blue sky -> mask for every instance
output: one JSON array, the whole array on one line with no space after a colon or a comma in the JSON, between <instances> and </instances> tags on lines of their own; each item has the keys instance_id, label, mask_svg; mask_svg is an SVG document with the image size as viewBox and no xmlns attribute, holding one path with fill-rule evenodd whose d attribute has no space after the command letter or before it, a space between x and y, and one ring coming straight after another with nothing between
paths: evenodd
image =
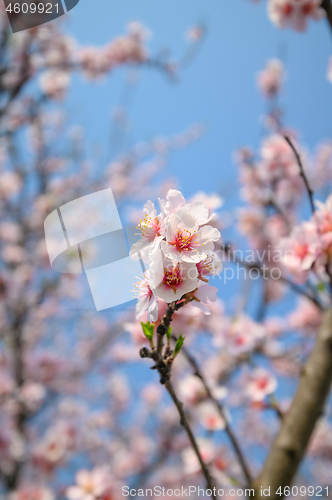
<instances>
[{"instance_id":1,"label":"blue sky","mask_svg":"<svg viewBox=\"0 0 332 500\"><path fill-rule=\"evenodd\" d=\"M325 76L332 43L327 23L312 21L307 33L301 34L288 30L277 30L267 19L265 1L257 5L247 0L182 0L178 2L162 0L97 0L82 0L71 12L66 28L83 44L102 44L122 33L128 21L139 19L153 31L152 52L167 47L176 55L182 54L185 45L184 34L187 28L201 20L208 26L208 35L194 63L182 73L180 83L172 84L158 72L144 69L130 109L132 142L147 139L156 134L169 135L179 132L192 123L201 122L208 128L205 136L196 144L174 155L166 172L177 175L184 193L187 197L199 189L210 191L217 189L227 198L236 190L236 169L231 159L235 148L246 144L257 147L261 133L261 116L264 111L264 103L256 88L255 81L256 75L268 59L286 52L288 78L282 101L288 124L300 130L304 141L311 149L320 139L332 136L330 113L332 89ZM77 78L72 88L68 104L73 118L86 127L91 144L102 149L106 147L111 111L119 102L127 71L120 71L95 86Z\"/></svg>"}]
</instances>

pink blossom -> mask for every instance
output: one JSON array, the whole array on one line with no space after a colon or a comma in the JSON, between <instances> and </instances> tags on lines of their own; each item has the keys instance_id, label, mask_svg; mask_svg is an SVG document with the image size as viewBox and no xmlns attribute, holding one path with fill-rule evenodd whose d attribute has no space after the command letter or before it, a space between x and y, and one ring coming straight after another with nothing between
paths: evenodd
<instances>
[{"instance_id":1,"label":"pink blossom","mask_svg":"<svg viewBox=\"0 0 332 500\"><path fill-rule=\"evenodd\" d=\"M154 407L160 402L162 398L163 392L161 387L154 384L152 384L144 387L141 393L141 396L146 403L150 406Z\"/></svg>"},{"instance_id":2,"label":"pink blossom","mask_svg":"<svg viewBox=\"0 0 332 500\"><path fill-rule=\"evenodd\" d=\"M19 394L20 399L24 404L26 408L30 411L35 411L41 406L46 395L46 391L44 387L40 384L27 381L25 382L20 391L20 396Z\"/></svg>"},{"instance_id":3,"label":"pink blossom","mask_svg":"<svg viewBox=\"0 0 332 500\"><path fill-rule=\"evenodd\" d=\"M85 470L80 470L76 475L76 485L67 488L66 493L67 500L97 500L103 495L110 486L110 473L105 467L98 467L91 471Z\"/></svg>"},{"instance_id":4,"label":"pink blossom","mask_svg":"<svg viewBox=\"0 0 332 500\"><path fill-rule=\"evenodd\" d=\"M313 164L313 168L309 179L313 188L317 190L323 188L326 184L331 182L332 178L332 144L330 140L326 140L318 145L315 157Z\"/></svg>"},{"instance_id":5,"label":"pink blossom","mask_svg":"<svg viewBox=\"0 0 332 500\"><path fill-rule=\"evenodd\" d=\"M125 409L130 399L130 389L127 378L119 374L113 374L109 379L108 384L108 388L110 393L112 397L113 403L116 404L119 409Z\"/></svg>"},{"instance_id":6,"label":"pink blossom","mask_svg":"<svg viewBox=\"0 0 332 500\"><path fill-rule=\"evenodd\" d=\"M271 376L269 372L261 368L257 368L251 373L249 382L247 386L246 392L252 401L257 402L263 401L265 398L267 396L274 393L277 387L277 382L275 378Z\"/></svg>"},{"instance_id":7,"label":"pink blossom","mask_svg":"<svg viewBox=\"0 0 332 500\"><path fill-rule=\"evenodd\" d=\"M271 218L267 219L267 215L266 211L263 206L259 207L253 207L249 206L248 208L241 208L237 211L238 223L238 228L241 233L247 238L250 244L253 249L266 249L268 243L267 239L266 230L270 227L268 223Z\"/></svg>"},{"instance_id":8,"label":"pink blossom","mask_svg":"<svg viewBox=\"0 0 332 500\"><path fill-rule=\"evenodd\" d=\"M1 254L3 260L8 263L20 263L25 259L26 255L26 254L24 250L21 246L12 244L6 244L8 245L4 245Z\"/></svg>"},{"instance_id":9,"label":"pink blossom","mask_svg":"<svg viewBox=\"0 0 332 500\"><path fill-rule=\"evenodd\" d=\"M28 359L28 368L29 372L33 378L43 383L47 383L51 382L55 378L62 368L62 364L60 359L55 355L50 352L46 351L40 351L40 352Z\"/></svg>"},{"instance_id":10,"label":"pink blossom","mask_svg":"<svg viewBox=\"0 0 332 500\"><path fill-rule=\"evenodd\" d=\"M172 324L175 331L182 332L183 335L189 335L200 330L203 326L205 322L206 317L201 310L193 305L191 302L179 311L174 314ZM209 303L209 308L213 307L213 303Z\"/></svg>"},{"instance_id":11,"label":"pink blossom","mask_svg":"<svg viewBox=\"0 0 332 500\"><path fill-rule=\"evenodd\" d=\"M210 215L206 222L213 227L220 229L226 225L227 219L227 214L222 214L222 216L217 212L220 207L224 204L224 200L216 193L209 194L199 191L190 199L190 204L197 202L203 203L208 210Z\"/></svg>"},{"instance_id":12,"label":"pink blossom","mask_svg":"<svg viewBox=\"0 0 332 500\"><path fill-rule=\"evenodd\" d=\"M320 325L322 321L322 311L311 301L305 298L301 298L298 303L298 305L292 313L288 316L288 320L289 328L292 329L316 334Z\"/></svg>"},{"instance_id":13,"label":"pink blossom","mask_svg":"<svg viewBox=\"0 0 332 500\"><path fill-rule=\"evenodd\" d=\"M143 278L134 285L137 294L136 317L138 320L147 310L147 319L149 322L153 322L157 321L158 317L158 300L153 293L150 287L150 272L148 269L144 274Z\"/></svg>"},{"instance_id":14,"label":"pink blossom","mask_svg":"<svg viewBox=\"0 0 332 500\"><path fill-rule=\"evenodd\" d=\"M197 418L199 422L203 427L209 431L215 431L224 429L226 425L224 418L220 414L215 404L211 401L205 401L196 406L196 412Z\"/></svg>"},{"instance_id":15,"label":"pink blossom","mask_svg":"<svg viewBox=\"0 0 332 500\"><path fill-rule=\"evenodd\" d=\"M193 294L196 300L193 301L193 306L197 307L203 311L207 315L211 314L209 307L210 304L217 301L217 296L218 288L213 286L204 284L205 285L199 285L197 289Z\"/></svg>"},{"instance_id":16,"label":"pink blossom","mask_svg":"<svg viewBox=\"0 0 332 500\"><path fill-rule=\"evenodd\" d=\"M223 266L222 267L222 262L218 256L215 252L208 252L206 258L198 263L196 265L198 272L198 278L204 282L208 282L207 276L212 276L219 275L222 270Z\"/></svg>"},{"instance_id":17,"label":"pink blossom","mask_svg":"<svg viewBox=\"0 0 332 500\"><path fill-rule=\"evenodd\" d=\"M201 469L201 467L197 457L193 449L190 447L183 450L182 455L182 459L184 463L184 472L187 474L197 474ZM216 452L215 448L213 444L210 440L199 438L201 439L197 439L197 442L200 453L204 462L208 464L214 459Z\"/></svg>"},{"instance_id":18,"label":"pink blossom","mask_svg":"<svg viewBox=\"0 0 332 500\"><path fill-rule=\"evenodd\" d=\"M184 198L181 192L177 190L171 189L167 192L166 198L165 200L163 199L159 199L159 203L163 216L166 216L171 214L172 213L176 213L180 208L184 207L186 203Z\"/></svg>"},{"instance_id":19,"label":"pink blossom","mask_svg":"<svg viewBox=\"0 0 332 500\"><path fill-rule=\"evenodd\" d=\"M268 217L266 221L265 228L264 232L267 238L273 245L273 246L277 246L280 241L281 237L286 237L289 233L289 226L287 222L292 223L292 218L290 213L289 216L289 220L285 222L285 218L281 215L276 213Z\"/></svg>"},{"instance_id":20,"label":"pink blossom","mask_svg":"<svg viewBox=\"0 0 332 500\"><path fill-rule=\"evenodd\" d=\"M313 456L317 457L326 458L330 462L332 455L332 437L331 426L330 422L326 419L322 418L317 424L314 433L310 442L309 453Z\"/></svg>"},{"instance_id":21,"label":"pink blossom","mask_svg":"<svg viewBox=\"0 0 332 500\"><path fill-rule=\"evenodd\" d=\"M13 392L15 388L15 384L13 379L10 375L10 374L3 370L1 370L0 373L0 396L1 398L7 396Z\"/></svg>"},{"instance_id":22,"label":"pink blossom","mask_svg":"<svg viewBox=\"0 0 332 500\"><path fill-rule=\"evenodd\" d=\"M20 176L14 172L7 171L0 173L0 197L7 199L11 198L11 197L16 195L20 191L22 183Z\"/></svg>"},{"instance_id":23,"label":"pink blossom","mask_svg":"<svg viewBox=\"0 0 332 500\"><path fill-rule=\"evenodd\" d=\"M130 333L132 342L136 344L141 344L146 342L146 338L144 334L143 333L142 328L140 322L136 321L134 322L127 322L123 324L124 331L128 332Z\"/></svg>"},{"instance_id":24,"label":"pink blossom","mask_svg":"<svg viewBox=\"0 0 332 500\"><path fill-rule=\"evenodd\" d=\"M261 159L256 162L253 157L247 154L241 155L240 162L240 179L242 186L242 193L244 198L251 203L256 205L267 206L275 204L288 209L293 207L299 201L304 189L304 183L300 176L300 171L294 154L282 135L273 134L264 139L261 148ZM307 164L306 157L301 149L300 152L305 168L307 168ZM290 131L287 135L292 135Z\"/></svg>"},{"instance_id":25,"label":"pink blossom","mask_svg":"<svg viewBox=\"0 0 332 500\"><path fill-rule=\"evenodd\" d=\"M41 75L40 80L40 86L45 95L51 98L59 100L63 99L68 88L70 83L70 76L68 72L53 69L45 72Z\"/></svg>"},{"instance_id":26,"label":"pink blossom","mask_svg":"<svg viewBox=\"0 0 332 500\"><path fill-rule=\"evenodd\" d=\"M295 275L297 279L301 281L305 280L307 272L309 271L317 259L321 252L316 222L305 222L300 226L296 226L293 230L290 236L282 239L279 246L279 250L281 251L281 258L283 263L291 273Z\"/></svg>"},{"instance_id":27,"label":"pink blossom","mask_svg":"<svg viewBox=\"0 0 332 500\"><path fill-rule=\"evenodd\" d=\"M179 385L178 391L181 398L184 402L191 405L195 405L200 402L204 401L207 397L207 393L201 380L196 376L192 375L188 375L182 379ZM222 386L216 385L215 381L211 380L210 377L206 377L212 394L217 400L223 399L227 396L228 392L226 388Z\"/></svg>"},{"instance_id":28,"label":"pink blossom","mask_svg":"<svg viewBox=\"0 0 332 500\"><path fill-rule=\"evenodd\" d=\"M6 221L5 223L5 221L0 224L0 236L4 241L8 241L14 243L16 243L20 240L22 233L21 227L17 224L12 222Z\"/></svg>"},{"instance_id":29,"label":"pink blossom","mask_svg":"<svg viewBox=\"0 0 332 500\"><path fill-rule=\"evenodd\" d=\"M236 355L240 355L246 352L252 351L264 335L264 330L262 326L254 322L248 317L244 315L238 315L229 326L226 339L227 346L231 354Z\"/></svg>"},{"instance_id":30,"label":"pink blossom","mask_svg":"<svg viewBox=\"0 0 332 500\"><path fill-rule=\"evenodd\" d=\"M182 296L189 292L193 291L197 286L197 282L198 272L195 264L188 262L179 262L160 256L161 257L152 262L150 270L150 286L154 295L162 299L168 303L181 299Z\"/></svg>"},{"instance_id":31,"label":"pink blossom","mask_svg":"<svg viewBox=\"0 0 332 500\"><path fill-rule=\"evenodd\" d=\"M164 253L167 258L188 262L199 262L207 257L207 253L213 250L214 246L214 242L220 238L220 232L215 228L206 225L199 227L208 217L208 212L206 208L203 204L197 203L190 207L184 207L178 210L175 214L171 214L169 218L166 236L166 241L161 241L161 246Z\"/></svg>"},{"instance_id":32,"label":"pink blossom","mask_svg":"<svg viewBox=\"0 0 332 500\"><path fill-rule=\"evenodd\" d=\"M266 332L267 337L274 338L278 337L279 336L284 332L286 328L286 324L284 319L283 318L275 317L270 317L265 320L264 324L264 328Z\"/></svg>"},{"instance_id":33,"label":"pink blossom","mask_svg":"<svg viewBox=\"0 0 332 500\"><path fill-rule=\"evenodd\" d=\"M161 215L157 216L157 212L152 202L148 201L145 205L143 209L144 219L142 219L137 227L141 232L141 238L134 244L132 246L130 250L130 255L134 255L142 250L147 247L150 247L152 251L156 248L164 236L164 222Z\"/></svg>"},{"instance_id":34,"label":"pink blossom","mask_svg":"<svg viewBox=\"0 0 332 500\"><path fill-rule=\"evenodd\" d=\"M276 96L281 90L284 79L284 68L283 64L280 60L276 59L272 59L267 62L266 66L263 71L261 71L258 77L258 85L261 91L267 98L271 98Z\"/></svg>"},{"instance_id":35,"label":"pink blossom","mask_svg":"<svg viewBox=\"0 0 332 500\"><path fill-rule=\"evenodd\" d=\"M135 22L128 25L128 34L124 36L118 37L108 44L101 48L89 47L85 47L79 50L78 57L79 64L87 77L93 79L100 78L119 64L144 62L147 58L148 54L144 44L145 40L149 37L149 32L139 23Z\"/></svg>"},{"instance_id":36,"label":"pink blossom","mask_svg":"<svg viewBox=\"0 0 332 500\"><path fill-rule=\"evenodd\" d=\"M297 31L305 31L307 26L307 22L310 17L315 20L319 20L325 15L325 11L321 7L321 0L269 0L268 5L268 13L271 20L274 24L280 28L291 27Z\"/></svg>"},{"instance_id":37,"label":"pink blossom","mask_svg":"<svg viewBox=\"0 0 332 500\"><path fill-rule=\"evenodd\" d=\"M295 177L299 176L300 171L294 154L288 143L287 143L282 135L275 134L266 138L263 142L261 148L261 153L262 161L258 164L258 169L262 179L271 182L285 178Z\"/></svg>"},{"instance_id":38,"label":"pink blossom","mask_svg":"<svg viewBox=\"0 0 332 500\"><path fill-rule=\"evenodd\" d=\"M190 199L190 203L194 203L197 202L203 203L205 207L207 207L210 213L214 211L219 209L224 203L224 201L219 195L215 193L211 194L207 194L203 191L199 191Z\"/></svg>"},{"instance_id":39,"label":"pink blossom","mask_svg":"<svg viewBox=\"0 0 332 500\"><path fill-rule=\"evenodd\" d=\"M57 466L63 462L69 449L69 445L68 436L62 432L64 430L59 428L53 428L49 432L34 449L33 456L34 463L40 468L45 471L52 471Z\"/></svg>"},{"instance_id":40,"label":"pink blossom","mask_svg":"<svg viewBox=\"0 0 332 500\"><path fill-rule=\"evenodd\" d=\"M9 495L9 500L54 500L55 496L51 490L43 487L28 485L30 486L21 487L20 489Z\"/></svg>"},{"instance_id":41,"label":"pink blossom","mask_svg":"<svg viewBox=\"0 0 332 500\"><path fill-rule=\"evenodd\" d=\"M323 236L323 246L324 244L324 239L329 245L329 236L332 231L332 195L330 195L324 204L318 200L316 203L318 209L315 214L315 218L313 220L313 224L315 220L318 225L319 230L319 234Z\"/></svg>"},{"instance_id":42,"label":"pink blossom","mask_svg":"<svg viewBox=\"0 0 332 500\"><path fill-rule=\"evenodd\" d=\"M127 31L131 37L142 43L151 39L153 35L152 31L145 26L142 22L135 20L137 21L131 21L127 26Z\"/></svg>"},{"instance_id":43,"label":"pink blossom","mask_svg":"<svg viewBox=\"0 0 332 500\"><path fill-rule=\"evenodd\" d=\"M186 40L187 38L188 42L195 43L201 40L204 35L204 29L200 26L192 26L186 33Z\"/></svg>"}]
</instances>

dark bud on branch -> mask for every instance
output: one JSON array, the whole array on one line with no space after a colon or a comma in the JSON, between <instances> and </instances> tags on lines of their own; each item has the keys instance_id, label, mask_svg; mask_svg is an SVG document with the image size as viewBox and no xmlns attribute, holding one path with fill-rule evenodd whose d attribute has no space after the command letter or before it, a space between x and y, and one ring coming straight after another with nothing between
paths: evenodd
<instances>
[{"instance_id":1,"label":"dark bud on branch","mask_svg":"<svg viewBox=\"0 0 332 500\"><path fill-rule=\"evenodd\" d=\"M140 357L143 358L151 358L152 356L151 350L150 352L146 347L144 347L140 349Z\"/></svg>"},{"instance_id":2,"label":"dark bud on branch","mask_svg":"<svg viewBox=\"0 0 332 500\"><path fill-rule=\"evenodd\" d=\"M170 375L165 375L160 378L160 382L163 386L164 385L170 380Z\"/></svg>"}]
</instances>

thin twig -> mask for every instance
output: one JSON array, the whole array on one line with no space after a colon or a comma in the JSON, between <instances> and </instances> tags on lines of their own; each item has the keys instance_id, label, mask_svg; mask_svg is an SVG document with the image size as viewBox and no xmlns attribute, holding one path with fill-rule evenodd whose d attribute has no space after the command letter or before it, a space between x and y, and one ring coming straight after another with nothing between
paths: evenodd
<instances>
[{"instance_id":1,"label":"thin twig","mask_svg":"<svg viewBox=\"0 0 332 500\"><path fill-rule=\"evenodd\" d=\"M223 408L219 401L214 397L208 384L204 376L201 371L197 362L195 359L188 351L185 347L182 347L182 351L183 353L194 370L194 375L198 377L201 381L209 398L215 405L220 415L225 422L225 430L231 442L235 452L239 461L245 477L248 484L246 485L250 486L252 479L249 469L244 456L241 449L236 437L233 432L229 424ZM175 336L173 338L177 340Z\"/></svg>"},{"instance_id":2,"label":"thin twig","mask_svg":"<svg viewBox=\"0 0 332 500\"><path fill-rule=\"evenodd\" d=\"M308 195L312 212L314 215L315 213L315 208L313 196L314 194L304 170L304 169L300 155L294 145L290 138L284 134L284 138L291 148L297 160L298 165L300 169L300 174L303 179Z\"/></svg>"},{"instance_id":3,"label":"thin twig","mask_svg":"<svg viewBox=\"0 0 332 500\"><path fill-rule=\"evenodd\" d=\"M180 302L176 301L168 305L164 315L160 323L157 328L157 352L162 355L163 341L164 337L168 330L172 320L173 314L185 305L192 301L192 299L186 300Z\"/></svg>"},{"instance_id":4,"label":"thin twig","mask_svg":"<svg viewBox=\"0 0 332 500\"><path fill-rule=\"evenodd\" d=\"M160 323L157 328L157 351L160 355L162 353L163 343L164 336L165 336L169 328L174 313L176 309L176 301L175 303L169 304L168 305L164 315Z\"/></svg>"},{"instance_id":5,"label":"thin twig","mask_svg":"<svg viewBox=\"0 0 332 500\"><path fill-rule=\"evenodd\" d=\"M269 396L269 398L270 408L276 412L276 414L281 421L283 420L284 414L281 410L279 406L278 402L274 394L273 394Z\"/></svg>"},{"instance_id":6,"label":"thin twig","mask_svg":"<svg viewBox=\"0 0 332 500\"><path fill-rule=\"evenodd\" d=\"M213 485L213 482L209 470L202 457L196 441L185 413L183 408L183 404L179 400L175 392L171 381L167 381L165 386L171 397L179 413L180 417L180 423L185 429L187 433L193 449L200 463L203 473L205 477L208 488L211 490L213 499L216 500L216 489Z\"/></svg>"}]
</instances>

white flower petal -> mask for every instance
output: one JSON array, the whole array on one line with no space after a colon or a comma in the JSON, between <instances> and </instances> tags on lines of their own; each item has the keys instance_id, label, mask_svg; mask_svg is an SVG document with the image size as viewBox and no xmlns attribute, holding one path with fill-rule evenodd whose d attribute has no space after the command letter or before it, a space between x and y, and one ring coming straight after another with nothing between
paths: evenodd
<instances>
[{"instance_id":1,"label":"white flower petal","mask_svg":"<svg viewBox=\"0 0 332 500\"><path fill-rule=\"evenodd\" d=\"M168 213L168 214L173 213L174 213L179 209L184 206L185 206L185 200L181 192L177 190L171 190L173 189L169 190L166 197L166 201L165 208Z\"/></svg>"},{"instance_id":2,"label":"white flower petal","mask_svg":"<svg viewBox=\"0 0 332 500\"><path fill-rule=\"evenodd\" d=\"M160 249L156 249L154 253L153 252L153 257L151 265L149 270L150 272L150 286L152 290L156 288L161 282L163 280L164 274L163 257L162 253Z\"/></svg>"},{"instance_id":3,"label":"white flower petal","mask_svg":"<svg viewBox=\"0 0 332 500\"><path fill-rule=\"evenodd\" d=\"M149 199L146 204L145 204L143 208L143 212L144 216L146 214L153 219L156 218L157 214L157 212L153 204Z\"/></svg>"},{"instance_id":4,"label":"white flower petal","mask_svg":"<svg viewBox=\"0 0 332 500\"><path fill-rule=\"evenodd\" d=\"M181 255L181 260L185 262L192 263L198 263L207 258L207 254L205 251L201 251L196 249L196 250L186 252Z\"/></svg>"},{"instance_id":5,"label":"white flower petal","mask_svg":"<svg viewBox=\"0 0 332 500\"><path fill-rule=\"evenodd\" d=\"M152 297L154 298L151 298L151 302L149 307L148 309L148 313L147 317L148 321L152 322L156 322L158 318L158 304L159 306L158 300L156 297Z\"/></svg>"},{"instance_id":6,"label":"white flower petal","mask_svg":"<svg viewBox=\"0 0 332 500\"><path fill-rule=\"evenodd\" d=\"M209 211L207 207L202 203L200 202L196 202L185 205L187 206L184 207L187 208L195 219L199 225L205 224L208 221L209 217Z\"/></svg>"},{"instance_id":7,"label":"white flower petal","mask_svg":"<svg viewBox=\"0 0 332 500\"><path fill-rule=\"evenodd\" d=\"M66 496L68 500L80 500L82 496L83 492L83 490L77 486L72 486L66 489Z\"/></svg>"},{"instance_id":8,"label":"white flower petal","mask_svg":"<svg viewBox=\"0 0 332 500\"><path fill-rule=\"evenodd\" d=\"M140 240L139 240L132 245L129 254L131 256L133 256L151 244L153 240L147 238L141 237Z\"/></svg>"},{"instance_id":9,"label":"white flower petal","mask_svg":"<svg viewBox=\"0 0 332 500\"><path fill-rule=\"evenodd\" d=\"M203 285L201 286L200 286L195 294L195 295L201 302L205 303L209 301L211 302L215 302L217 300L217 296L218 288L210 285Z\"/></svg>"},{"instance_id":10,"label":"white flower petal","mask_svg":"<svg viewBox=\"0 0 332 500\"><path fill-rule=\"evenodd\" d=\"M147 310L149 306L150 300L150 298L147 294L146 296L138 297L136 307L136 319L140 318Z\"/></svg>"},{"instance_id":11,"label":"white flower petal","mask_svg":"<svg viewBox=\"0 0 332 500\"><path fill-rule=\"evenodd\" d=\"M196 239L199 244L204 244L204 245L209 242L213 242L219 240L220 238L220 234L219 230L211 226L206 225L200 228L198 232L197 237Z\"/></svg>"}]
</instances>

